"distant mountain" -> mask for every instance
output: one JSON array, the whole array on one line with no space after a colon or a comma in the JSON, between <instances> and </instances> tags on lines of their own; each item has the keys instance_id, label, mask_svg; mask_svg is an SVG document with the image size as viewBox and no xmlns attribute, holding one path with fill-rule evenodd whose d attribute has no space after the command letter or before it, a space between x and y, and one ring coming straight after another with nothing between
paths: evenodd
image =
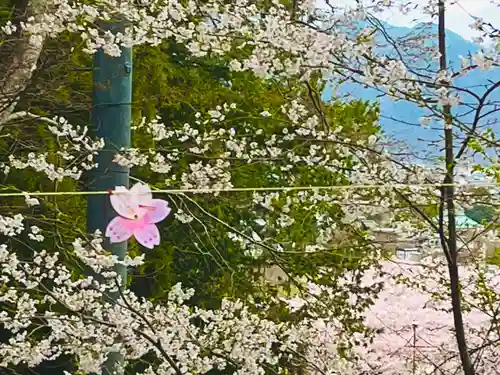
<instances>
[{"instance_id":1,"label":"distant mountain","mask_svg":"<svg viewBox=\"0 0 500 375\"><path fill-rule=\"evenodd\" d=\"M323 99L328 101L333 95L337 97L347 94L360 99L379 101L381 108L381 124L384 133L398 141L403 141L412 149L418 151L428 151L429 141L439 141L442 136L442 131L435 128L443 128L439 124L431 123L427 129L420 126L420 117L427 115L426 111L411 103L404 101L395 101L387 97L379 97L380 93L372 89L367 89L357 84L344 84L334 93L332 87L327 87L323 94ZM465 56L479 52L479 47L471 42L466 40L459 35L448 30L446 37L448 65L456 72L460 66L460 55ZM468 88L473 92L482 94L485 90L485 84L500 81L500 69L496 68L488 72L474 71L456 81L458 86ZM388 35L394 39L421 32L437 32L437 25L418 25L412 28L392 26L384 23ZM395 57L395 52L391 47L385 46L379 50L390 57ZM456 114L462 114L467 113L467 108L463 106L454 109ZM474 119L472 114L465 114L461 119L466 122L470 122ZM493 100L500 101L500 89L493 94ZM462 95L462 100L472 103L471 95ZM438 42L434 39L429 38L426 44L430 46ZM439 62L435 61L431 68L437 70ZM495 132L500 134L500 125L496 124ZM492 119L495 114L482 120L483 125L487 119ZM439 147L432 153L437 154ZM375 38L382 41L380 37Z\"/></svg>"}]
</instances>

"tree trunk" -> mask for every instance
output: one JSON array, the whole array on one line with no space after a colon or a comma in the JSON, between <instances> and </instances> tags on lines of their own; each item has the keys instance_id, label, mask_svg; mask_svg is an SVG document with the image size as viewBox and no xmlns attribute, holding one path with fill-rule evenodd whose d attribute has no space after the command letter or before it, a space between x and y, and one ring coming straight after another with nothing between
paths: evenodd
<instances>
[{"instance_id":1,"label":"tree trunk","mask_svg":"<svg viewBox=\"0 0 500 375\"><path fill-rule=\"evenodd\" d=\"M8 120L15 108L19 97L27 87L36 68L38 59L42 51L45 38L44 34L34 37L28 35L21 30L19 33L19 39L12 43L6 52L7 56L5 60L7 68L3 71L0 80L0 126ZM47 10L48 4L48 0L29 0L20 11L25 18L32 17L36 18Z\"/></svg>"},{"instance_id":2,"label":"tree trunk","mask_svg":"<svg viewBox=\"0 0 500 375\"><path fill-rule=\"evenodd\" d=\"M448 251L448 265L450 280L450 289L456 340L460 356L461 363L464 375L474 375L475 371L469 353L465 333L461 304L460 279L457 260L458 256L455 205L454 197L455 189L453 185L454 181L454 170L455 164L453 144L453 133L451 109L450 105L443 105L445 149L446 176L444 181L443 196L446 207L448 222L448 237L444 251ZM439 18L438 28L440 61L440 70L446 71L447 67L446 52L446 48L445 9L444 0L439 0L438 4Z\"/></svg>"}]
</instances>

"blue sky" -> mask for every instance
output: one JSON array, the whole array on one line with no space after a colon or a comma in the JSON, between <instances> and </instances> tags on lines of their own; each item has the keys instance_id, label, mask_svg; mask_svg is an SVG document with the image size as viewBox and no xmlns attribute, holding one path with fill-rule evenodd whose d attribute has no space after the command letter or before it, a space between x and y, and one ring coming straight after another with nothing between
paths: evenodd
<instances>
[{"instance_id":1,"label":"blue sky","mask_svg":"<svg viewBox=\"0 0 500 375\"><path fill-rule=\"evenodd\" d=\"M490 0L450 0L447 11L447 28L456 33L469 40L478 36L478 33L470 29L469 25L475 22L471 16L483 18L486 21L498 26L500 22L500 8L496 5L492 4ZM404 15L399 12L395 6L392 9L383 13L381 19L395 26L411 26L412 24L427 20L421 12L414 12L410 15ZM349 6L355 5L355 0L330 0L330 3L339 6ZM421 4L426 4L429 0L409 0L414 3ZM325 7L325 0L316 0L319 7ZM368 4L372 0L363 0L363 2ZM401 0L391 0L395 3L399 3Z\"/></svg>"}]
</instances>

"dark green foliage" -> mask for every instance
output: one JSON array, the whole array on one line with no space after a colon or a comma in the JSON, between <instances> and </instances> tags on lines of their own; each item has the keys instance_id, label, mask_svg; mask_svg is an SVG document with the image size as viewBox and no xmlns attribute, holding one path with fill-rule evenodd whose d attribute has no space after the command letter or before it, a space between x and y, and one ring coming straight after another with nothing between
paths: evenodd
<instances>
[{"instance_id":1,"label":"dark green foliage","mask_svg":"<svg viewBox=\"0 0 500 375\"><path fill-rule=\"evenodd\" d=\"M465 210L465 214L470 218L479 223L487 224L488 225L492 223L494 219L498 216L496 211L494 207L490 206L482 205L478 205L470 209Z\"/></svg>"},{"instance_id":2,"label":"dark green foliage","mask_svg":"<svg viewBox=\"0 0 500 375\"><path fill-rule=\"evenodd\" d=\"M263 81L247 73L230 73L224 60L209 57L201 59L188 57L183 47L167 43L159 47L136 50L134 70L134 116L136 120L143 116L151 117L160 115L164 123L176 127L181 127L187 122L193 126L195 113L210 110L223 103L236 103L239 111L237 116L228 115L224 123L229 127L243 120L248 124L262 127L262 117L257 116L263 109L279 115L280 107L288 99L300 97L307 101L308 93L298 86L287 86L280 82ZM223 296L245 297L256 292L250 271L268 263L270 259L258 260L245 256L226 236L228 228L207 216L191 203L179 197L169 196L171 203L175 207L194 212L199 221L183 224L169 217L162 225L162 245L148 252L147 265L142 272L146 275L155 275L149 283L140 276L134 278L135 287L153 298L162 298L173 282L180 282L197 290L197 303L214 308ZM349 105L334 103L325 108L329 123L349 129L361 139L378 130L373 126L378 114L377 109L361 102L356 102ZM202 196L193 199L207 211L222 221L233 225L247 218L251 193L224 193L217 197ZM232 181L234 186L278 186L284 182L268 179L273 166L263 163L248 165L242 163ZM344 256L333 250L331 254L283 256L285 263L289 264L293 275L314 274L318 265L340 263ZM314 242L311 227L313 220L297 206L294 216L303 218L285 232L276 233L276 242L291 241L304 244ZM306 166L297 165L290 173L297 177L297 185L327 185L345 183L342 174L334 175L316 174ZM153 185L161 187L163 176L153 174L145 167L133 171L134 176ZM136 132L133 137L134 147L145 148L158 147L152 139ZM267 127L270 132L283 128L281 123L269 120ZM195 158L187 155L174 168L182 169ZM210 125L206 124L200 131L210 130Z\"/></svg>"}]
</instances>

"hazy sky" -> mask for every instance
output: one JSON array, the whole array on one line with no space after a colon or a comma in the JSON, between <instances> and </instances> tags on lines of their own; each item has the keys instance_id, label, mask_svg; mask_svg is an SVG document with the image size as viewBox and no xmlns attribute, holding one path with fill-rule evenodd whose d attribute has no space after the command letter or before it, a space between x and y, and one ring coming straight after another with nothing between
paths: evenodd
<instances>
[{"instance_id":1,"label":"hazy sky","mask_svg":"<svg viewBox=\"0 0 500 375\"><path fill-rule=\"evenodd\" d=\"M478 34L471 30L469 26L474 20L468 13L476 17L482 18L486 21L498 26L500 23L500 7L490 3L490 0L458 0L451 2L454 4L448 5L446 23L447 28L467 39L471 39ZM391 24L397 26L411 26L412 19L417 18L417 22L424 20L423 15L412 11L411 16L406 16L400 13L396 9L385 12L381 18ZM343 5L350 5L355 4L355 0L330 0L330 4ZM428 0L410 0L415 3L426 3ZM324 0L317 0L317 4L321 6L325 4Z\"/></svg>"}]
</instances>

